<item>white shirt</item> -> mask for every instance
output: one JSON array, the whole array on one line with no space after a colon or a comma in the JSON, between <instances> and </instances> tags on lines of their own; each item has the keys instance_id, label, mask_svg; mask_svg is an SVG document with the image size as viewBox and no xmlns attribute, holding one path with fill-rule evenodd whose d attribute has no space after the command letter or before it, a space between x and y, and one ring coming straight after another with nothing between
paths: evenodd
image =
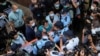
<instances>
[{"instance_id":1,"label":"white shirt","mask_svg":"<svg viewBox=\"0 0 100 56\"><path fill-rule=\"evenodd\" d=\"M72 40L68 40L68 44L62 48L66 47L68 51L69 50L73 50L79 43L79 38L77 37L75 38L70 39Z\"/></svg>"},{"instance_id":2,"label":"white shirt","mask_svg":"<svg viewBox=\"0 0 100 56\"><path fill-rule=\"evenodd\" d=\"M58 16L56 15L54 15L53 23L50 19L50 16L48 16L50 15L46 16L46 20L47 20L49 24L52 24L60 20Z\"/></svg>"},{"instance_id":3,"label":"white shirt","mask_svg":"<svg viewBox=\"0 0 100 56\"><path fill-rule=\"evenodd\" d=\"M78 45L79 43L79 38L77 37L72 39L75 41L73 43L74 47Z\"/></svg>"},{"instance_id":4,"label":"white shirt","mask_svg":"<svg viewBox=\"0 0 100 56\"><path fill-rule=\"evenodd\" d=\"M92 34L96 34L96 32L100 31L100 27L96 28L95 28L91 30L92 32Z\"/></svg>"},{"instance_id":5,"label":"white shirt","mask_svg":"<svg viewBox=\"0 0 100 56\"><path fill-rule=\"evenodd\" d=\"M66 46L67 50L73 50L74 48L74 44L73 46L74 40L72 39L70 40L69 41L69 42Z\"/></svg>"}]
</instances>

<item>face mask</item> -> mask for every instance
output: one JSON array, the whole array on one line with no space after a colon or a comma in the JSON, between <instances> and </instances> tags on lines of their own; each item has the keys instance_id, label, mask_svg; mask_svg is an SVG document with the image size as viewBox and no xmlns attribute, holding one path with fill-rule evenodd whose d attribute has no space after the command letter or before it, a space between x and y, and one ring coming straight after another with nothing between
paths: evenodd
<instances>
[{"instance_id":1,"label":"face mask","mask_svg":"<svg viewBox=\"0 0 100 56\"><path fill-rule=\"evenodd\" d=\"M93 17L91 16L90 17L93 21Z\"/></svg>"},{"instance_id":2,"label":"face mask","mask_svg":"<svg viewBox=\"0 0 100 56\"><path fill-rule=\"evenodd\" d=\"M91 10L94 10L95 9L92 5L91 8Z\"/></svg>"},{"instance_id":3,"label":"face mask","mask_svg":"<svg viewBox=\"0 0 100 56\"><path fill-rule=\"evenodd\" d=\"M50 14L49 16L54 16L54 14Z\"/></svg>"},{"instance_id":4,"label":"face mask","mask_svg":"<svg viewBox=\"0 0 100 56\"><path fill-rule=\"evenodd\" d=\"M3 3L2 4L2 5L6 5L6 2L5 2Z\"/></svg>"},{"instance_id":5,"label":"face mask","mask_svg":"<svg viewBox=\"0 0 100 56\"><path fill-rule=\"evenodd\" d=\"M69 7L65 5L64 8L65 8Z\"/></svg>"},{"instance_id":6,"label":"face mask","mask_svg":"<svg viewBox=\"0 0 100 56\"><path fill-rule=\"evenodd\" d=\"M21 37L19 36L17 36L16 39L17 40Z\"/></svg>"},{"instance_id":7,"label":"face mask","mask_svg":"<svg viewBox=\"0 0 100 56\"><path fill-rule=\"evenodd\" d=\"M61 15L62 18L65 18L67 16L65 15Z\"/></svg>"},{"instance_id":8,"label":"face mask","mask_svg":"<svg viewBox=\"0 0 100 56\"><path fill-rule=\"evenodd\" d=\"M32 27L35 26L35 22L34 24L33 22Z\"/></svg>"},{"instance_id":9,"label":"face mask","mask_svg":"<svg viewBox=\"0 0 100 56\"><path fill-rule=\"evenodd\" d=\"M15 13L19 12L18 8L15 12Z\"/></svg>"},{"instance_id":10,"label":"face mask","mask_svg":"<svg viewBox=\"0 0 100 56\"><path fill-rule=\"evenodd\" d=\"M59 6L59 4L56 4L54 5L56 9L59 9L60 4Z\"/></svg>"},{"instance_id":11,"label":"face mask","mask_svg":"<svg viewBox=\"0 0 100 56\"><path fill-rule=\"evenodd\" d=\"M48 39L48 36L44 36L41 38L45 39Z\"/></svg>"}]
</instances>

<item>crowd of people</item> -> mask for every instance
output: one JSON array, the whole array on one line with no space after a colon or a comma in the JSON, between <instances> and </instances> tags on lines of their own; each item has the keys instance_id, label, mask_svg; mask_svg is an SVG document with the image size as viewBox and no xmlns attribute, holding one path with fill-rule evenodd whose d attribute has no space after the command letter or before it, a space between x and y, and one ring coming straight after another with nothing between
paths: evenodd
<instances>
[{"instance_id":1,"label":"crowd of people","mask_svg":"<svg viewBox=\"0 0 100 56\"><path fill-rule=\"evenodd\" d=\"M9 56L100 56L100 47L96 48L97 44L99 47L100 39L100 0L31 0L31 2L29 6L30 11L32 12L32 16L25 16L25 15L22 9L18 7L19 6L15 4L11 4L10 1L2 0L0 2L0 40L0 52L6 51L4 55Z\"/></svg>"}]
</instances>

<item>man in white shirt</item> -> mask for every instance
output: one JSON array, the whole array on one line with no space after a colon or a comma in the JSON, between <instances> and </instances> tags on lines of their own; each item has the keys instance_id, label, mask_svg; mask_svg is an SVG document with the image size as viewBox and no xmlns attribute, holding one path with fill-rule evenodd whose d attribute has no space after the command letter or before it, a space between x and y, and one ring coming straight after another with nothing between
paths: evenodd
<instances>
[{"instance_id":1,"label":"man in white shirt","mask_svg":"<svg viewBox=\"0 0 100 56\"><path fill-rule=\"evenodd\" d=\"M46 16L46 20L47 20L49 24L53 24L60 20L58 16L53 13L55 12L51 11L50 10L49 15Z\"/></svg>"},{"instance_id":2,"label":"man in white shirt","mask_svg":"<svg viewBox=\"0 0 100 56\"><path fill-rule=\"evenodd\" d=\"M71 49L71 51L75 49L75 48L79 43L79 38L74 36L73 32L71 30L67 30L69 31L64 32L64 36L67 37L67 41L63 44L65 45L62 44L64 49L65 48L68 50L66 51L70 51ZM75 38L74 39L74 37L75 37Z\"/></svg>"}]
</instances>

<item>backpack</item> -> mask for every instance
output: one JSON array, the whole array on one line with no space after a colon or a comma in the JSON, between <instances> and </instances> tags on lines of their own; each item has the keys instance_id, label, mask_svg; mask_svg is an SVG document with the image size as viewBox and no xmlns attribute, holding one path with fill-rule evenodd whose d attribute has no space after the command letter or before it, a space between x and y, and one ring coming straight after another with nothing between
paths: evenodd
<instances>
[{"instance_id":1,"label":"backpack","mask_svg":"<svg viewBox=\"0 0 100 56\"><path fill-rule=\"evenodd\" d=\"M33 46L32 45L28 45L23 48L22 49L26 52L30 54L33 50ZM23 40L24 41L26 40L22 37L25 37L23 35L19 33L19 35Z\"/></svg>"},{"instance_id":2,"label":"backpack","mask_svg":"<svg viewBox=\"0 0 100 56\"><path fill-rule=\"evenodd\" d=\"M37 49L37 56L45 56L44 51L45 53L45 47L43 45L42 48L39 48L37 44L37 42L35 45Z\"/></svg>"},{"instance_id":3,"label":"backpack","mask_svg":"<svg viewBox=\"0 0 100 56\"><path fill-rule=\"evenodd\" d=\"M41 47L43 48L39 48L37 45L36 43L36 47L38 51L37 52L37 56L45 56L46 49L53 49L51 48L55 47L55 43L49 40L50 41L45 42L45 45Z\"/></svg>"},{"instance_id":4,"label":"backpack","mask_svg":"<svg viewBox=\"0 0 100 56\"><path fill-rule=\"evenodd\" d=\"M20 48L22 45L21 44L16 44L16 43L14 43L10 46L12 51L16 52L10 56L26 56L29 55L27 48L31 48L27 46L27 48L25 47L25 48L21 49ZM19 35L25 41L25 39L23 38L24 36L20 32ZM26 48L26 49L25 49Z\"/></svg>"},{"instance_id":5,"label":"backpack","mask_svg":"<svg viewBox=\"0 0 100 56\"><path fill-rule=\"evenodd\" d=\"M37 56L45 56L45 50L46 52L44 45L40 50L36 44L37 50Z\"/></svg>"}]
</instances>

